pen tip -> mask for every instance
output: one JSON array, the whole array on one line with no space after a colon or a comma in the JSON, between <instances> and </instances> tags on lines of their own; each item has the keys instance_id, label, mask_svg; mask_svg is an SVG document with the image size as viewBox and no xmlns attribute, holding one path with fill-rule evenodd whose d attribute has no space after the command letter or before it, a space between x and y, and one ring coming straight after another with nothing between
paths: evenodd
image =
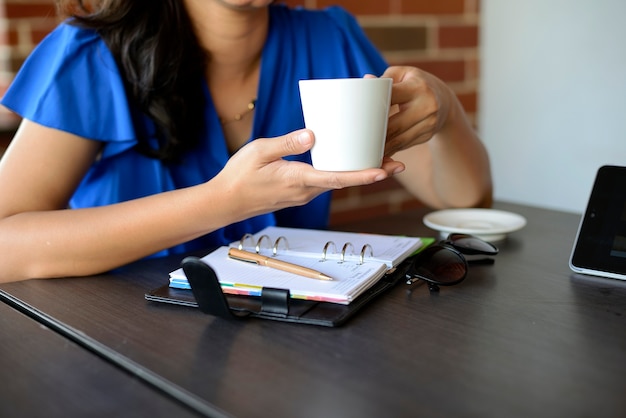
<instances>
[{"instance_id":1,"label":"pen tip","mask_svg":"<svg viewBox=\"0 0 626 418\"><path fill-rule=\"evenodd\" d=\"M329 276L322 273L321 272L320 277L324 280L331 281L335 280L333 278Z\"/></svg>"}]
</instances>

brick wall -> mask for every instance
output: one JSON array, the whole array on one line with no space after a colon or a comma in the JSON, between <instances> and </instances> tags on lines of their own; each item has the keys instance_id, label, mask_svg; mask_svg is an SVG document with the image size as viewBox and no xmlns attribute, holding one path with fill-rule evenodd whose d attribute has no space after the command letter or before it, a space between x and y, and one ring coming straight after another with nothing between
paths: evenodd
<instances>
[{"instance_id":1,"label":"brick wall","mask_svg":"<svg viewBox=\"0 0 626 418\"><path fill-rule=\"evenodd\" d=\"M0 28L2 28L2 34L0 38L0 87L3 91L10 82L14 74L31 51L43 38L48 33L57 25L58 21L53 0L0 0Z\"/></svg>"},{"instance_id":2,"label":"brick wall","mask_svg":"<svg viewBox=\"0 0 626 418\"><path fill-rule=\"evenodd\" d=\"M479 0L378 0L374 1L352 0L282 0L287 4L304 6L310 8L321 8L334 4L342 5L356 16L370 38L378 47L391 65L415 65L430 72L447 82L456 93L472 121L476 122L479 61L478 53ZM15 72L32 49L58 22L54 10L54 0L0 0L0 93L7 86ZM331 223L339 223L349 220L365 219L381 214L394 213L420 204L401 188L394 179L374 185L335 192L331 213Z\"/></svg>"}]
</instances>

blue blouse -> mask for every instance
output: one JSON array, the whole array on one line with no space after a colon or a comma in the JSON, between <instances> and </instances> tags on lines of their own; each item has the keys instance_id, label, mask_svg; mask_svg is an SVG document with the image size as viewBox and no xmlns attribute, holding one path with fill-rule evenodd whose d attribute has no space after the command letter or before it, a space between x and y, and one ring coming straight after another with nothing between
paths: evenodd
<instances>
[{"instance_id":1,"label":"blue blouse","mask_svg":"<svg viewBox=\"0 0 626 418\"><path fill-rule=\"evenodd\" d=\"M74 208L102 206L203 183L214 177L224 166L229 158L226 142L206 82L202 87L206 95L205 124L201 142L197 149L184 155L183 163L169 164L142 155L134 150L138 136L155 132L154 123L138 110L127 95L116 63L106 45L96 32L62 23L40 43L21 68L1 103L24 118L45 126L65 131L103 143L102 155L91 167L72 197L70 204ZM304 127L297 80L317 78L360 77L367 73L381 75L387 67L386 62L366 37L354 18L341 8L333 7L323 10L291 9L282 5L272 5L270 9L270 28L262 54L260 77L251 139L262 137L276 137ZM252 218L220 229L203 237L161 252L155 255L186 252L234 242L247 232L253 233L269 225L315 228L327 227L331 193L325 193L304 206L290 208ZM289 159L310 162L310 154L289 157Z\"/></svg>"}]
</instances>

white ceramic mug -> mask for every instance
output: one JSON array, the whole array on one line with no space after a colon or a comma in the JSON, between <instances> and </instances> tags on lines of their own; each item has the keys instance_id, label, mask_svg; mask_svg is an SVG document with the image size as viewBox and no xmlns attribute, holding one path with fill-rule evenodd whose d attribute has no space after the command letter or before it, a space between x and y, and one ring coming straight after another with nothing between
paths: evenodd
<instances>
[{"instance_id":1,"label":"white ceramic mug","mask_svg":"<svg viewBox=\"0 0 626 418\"><path fill-rule=\"evenodd\" d=\"M384 149L390 103L392 82L392 78L344 78L342 79L316 79L299 81L300 94L305 124L315 135L315 143L311 150L312 162L315 169L327 171L350 171L381 167Z\"/></svg>"}]
</instances>

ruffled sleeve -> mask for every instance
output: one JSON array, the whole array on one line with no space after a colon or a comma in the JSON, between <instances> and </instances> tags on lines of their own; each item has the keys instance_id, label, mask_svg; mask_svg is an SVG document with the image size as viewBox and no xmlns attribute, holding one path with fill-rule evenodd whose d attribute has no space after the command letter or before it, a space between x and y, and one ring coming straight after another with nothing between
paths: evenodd
<instances>
[{"instance_id":1,"label":"ruffled sleeve","mask_svg":"<svg viewBox=\"0 0 626 418\"><path fill-rule=\"evenodd\" d=\"M133 127L132 114L118 68L112 55L98 34L93 31L62 23L35 48L18 73L1 102L5 106L24 118L45 126L69 132L85 138L111 143L105 154L115 154L136 145L136 135Z\"/></svg>"}]
</instances>

